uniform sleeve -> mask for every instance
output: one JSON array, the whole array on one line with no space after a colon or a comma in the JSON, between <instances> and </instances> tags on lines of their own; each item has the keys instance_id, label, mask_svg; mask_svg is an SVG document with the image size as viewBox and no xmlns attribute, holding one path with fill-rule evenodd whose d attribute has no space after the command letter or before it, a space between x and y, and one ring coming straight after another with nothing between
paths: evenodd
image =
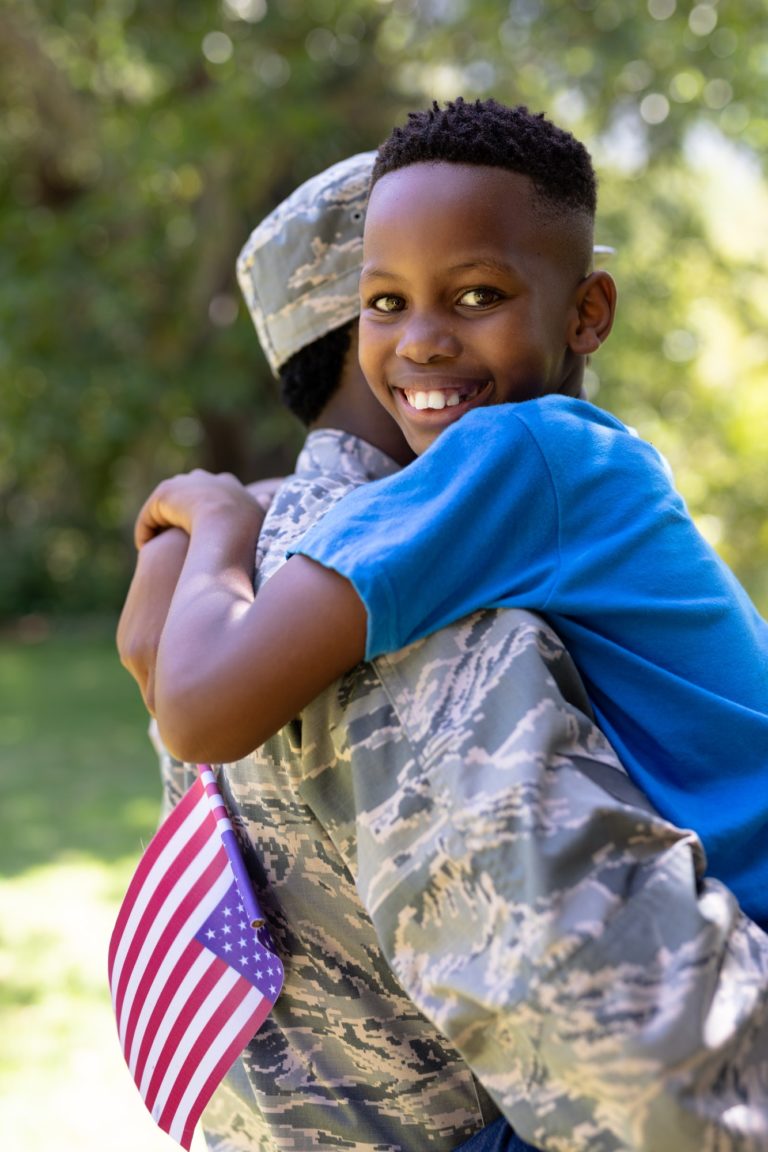
<instances>
[{"instance_id":1,"label":"uniform sleeve","mask_svg":"<svg viewBox=\"0 0 768 1152\"><path fill-rule=\"evenodd\" d=\"M557 571L558 506L549 471L536 441L511 404L472 412L446 430L426 453L395 476L368 485L349 495L303 538L295 550L350 579L367 610L368 620L366 659L397 649L481 607L492 607L509 599L510 591L531 609L545 603ZM513 544L514 572L509 562Z\"/></svg>"},{"instance_id":2,"label":"uniform sleeve","mask_svg":"<svg viewBox=\"0 0 768 1152\"><path fill-rule=\"evenodd\" d=\"M404 991L459 1051L520 1136L538 1147L564 1152L653 1152L674 1148L675 1152L757 1152L768 1144L768 938L745 917L723 885L702 878L704 858L695 834L675 828L622 788L624 778L610 749L585 716L568 703L559 688L568 676L568 659L544 625L520 622L523 612L483 613L377 664L407 736L407 753L397 754L397 741L375 742L375 765L358 756L348 756L355 800L356 852L348 861L387 958Z\"/></svg>"},{"instance_id":3,"label":"uniform sleeve","mask_svg":"<svg viewBox=\"0 0 768 1152\"><path fill-rule=\"evenodd\" d=\"M162 790L161 819L165 819L197 778L196 766L185 764L172 756L162 742L156 720L152 718L149 723L149 739L157 756Z\"/></svg>"}]
</instances>

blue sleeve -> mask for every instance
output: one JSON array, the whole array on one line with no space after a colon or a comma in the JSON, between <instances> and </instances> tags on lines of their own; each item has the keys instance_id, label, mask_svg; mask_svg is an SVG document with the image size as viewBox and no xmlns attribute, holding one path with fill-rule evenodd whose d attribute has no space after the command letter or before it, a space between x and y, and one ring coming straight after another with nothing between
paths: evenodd
<instances>
[{"instance_id":1,"label":"blue sleeve","mask_svg":"<svg viewBox=\"0 0 768 1152\"><path fill-rule=\"evenodd\" d=\"M617 693L622 669L626 669L628 694L644 663L664 667L673 675L721 692L724 679L741 683L740 697L750 704L765 691L762 668L737 671L739 663L763 641L765 627L739 583L697 531L657 451L608 414L583 401L550 395L533 401L474 410L444 432L424 455L397 475L350 493L295 549L350 579L368 611L367 659L399 648L481 608L518 607L545 613L571 648L582 672L595 688L606 688L607 668Z\"/></svg>"},{"instance_id":2,"label":"blue sleeve","mask_svg":"<svg viewBox=\"0 0 768 1152\"><path fill-rule=\"evenodd\" d=\"M514 404L472 412L446 430L424 455L394 476L369 484L345 497L294 549L349 578L367 609L368 623L366 658L397 649L478 609L505 603L511 592L520 595L529 607L545 603L558 567L558 506L546 462Z\"/></svg>"}]
</instances>

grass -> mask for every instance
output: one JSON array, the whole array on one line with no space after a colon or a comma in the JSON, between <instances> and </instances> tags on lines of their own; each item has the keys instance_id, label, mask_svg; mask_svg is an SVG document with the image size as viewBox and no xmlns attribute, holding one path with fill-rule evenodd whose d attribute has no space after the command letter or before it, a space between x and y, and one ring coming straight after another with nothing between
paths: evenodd
<instances>
[{"instance_id":1,"label":"grass","mask_svg":"<svg viewBox=\"0 0 768 1152\"><path fill-rule=\"evenodd\" d=\"M90 628L25 641L0 639L0 1005L1 1147L26 1152L105 1152L170 1152L176 1145L153 1125L125 1068L116 1037L106 981L106 951L117 908L142 849L155 828L159 810L159 785L156 762L147 737L147 719L136 687L119 665L110 629ZM197 1136L195 1152L205 1148Z\"/></svg>"}]
</instances>

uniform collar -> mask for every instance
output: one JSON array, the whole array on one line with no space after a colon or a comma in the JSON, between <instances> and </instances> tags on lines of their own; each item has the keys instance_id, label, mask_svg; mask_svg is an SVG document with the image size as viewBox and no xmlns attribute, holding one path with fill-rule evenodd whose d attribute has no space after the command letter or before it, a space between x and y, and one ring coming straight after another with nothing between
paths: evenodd
<instances>
[{"instance_id":1,"label":"uniform collar","mask_svg":"<svg viewBox=\"0 0 768 1152\"><path fill-rule=\"evenodd\" d=\"M296 463L295 476L304 479L325 478L332 477L346 480L356 485L394 474L400 470L400 466L382 451L357 436L340 430L323 428L311 431L308 435Z\"/></svg>"}]
</instances>

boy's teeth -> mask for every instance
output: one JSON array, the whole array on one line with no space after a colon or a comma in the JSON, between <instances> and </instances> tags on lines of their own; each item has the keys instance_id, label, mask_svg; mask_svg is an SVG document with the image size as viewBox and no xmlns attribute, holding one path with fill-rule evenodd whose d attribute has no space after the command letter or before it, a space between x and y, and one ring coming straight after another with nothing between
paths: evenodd
<instances>
[{"instance_id":1,"label":"boy's teeth","mask_svg":"<svg viewBox=\"0 0 768 1152\"><path fill-rule=\"evenodd\" d=\"M410 405L418 410L441 410L446 407L457 406L461 401L461 396L458 390L422 390L404 389L405 395Z\"/></svg>"}]
</instances>

